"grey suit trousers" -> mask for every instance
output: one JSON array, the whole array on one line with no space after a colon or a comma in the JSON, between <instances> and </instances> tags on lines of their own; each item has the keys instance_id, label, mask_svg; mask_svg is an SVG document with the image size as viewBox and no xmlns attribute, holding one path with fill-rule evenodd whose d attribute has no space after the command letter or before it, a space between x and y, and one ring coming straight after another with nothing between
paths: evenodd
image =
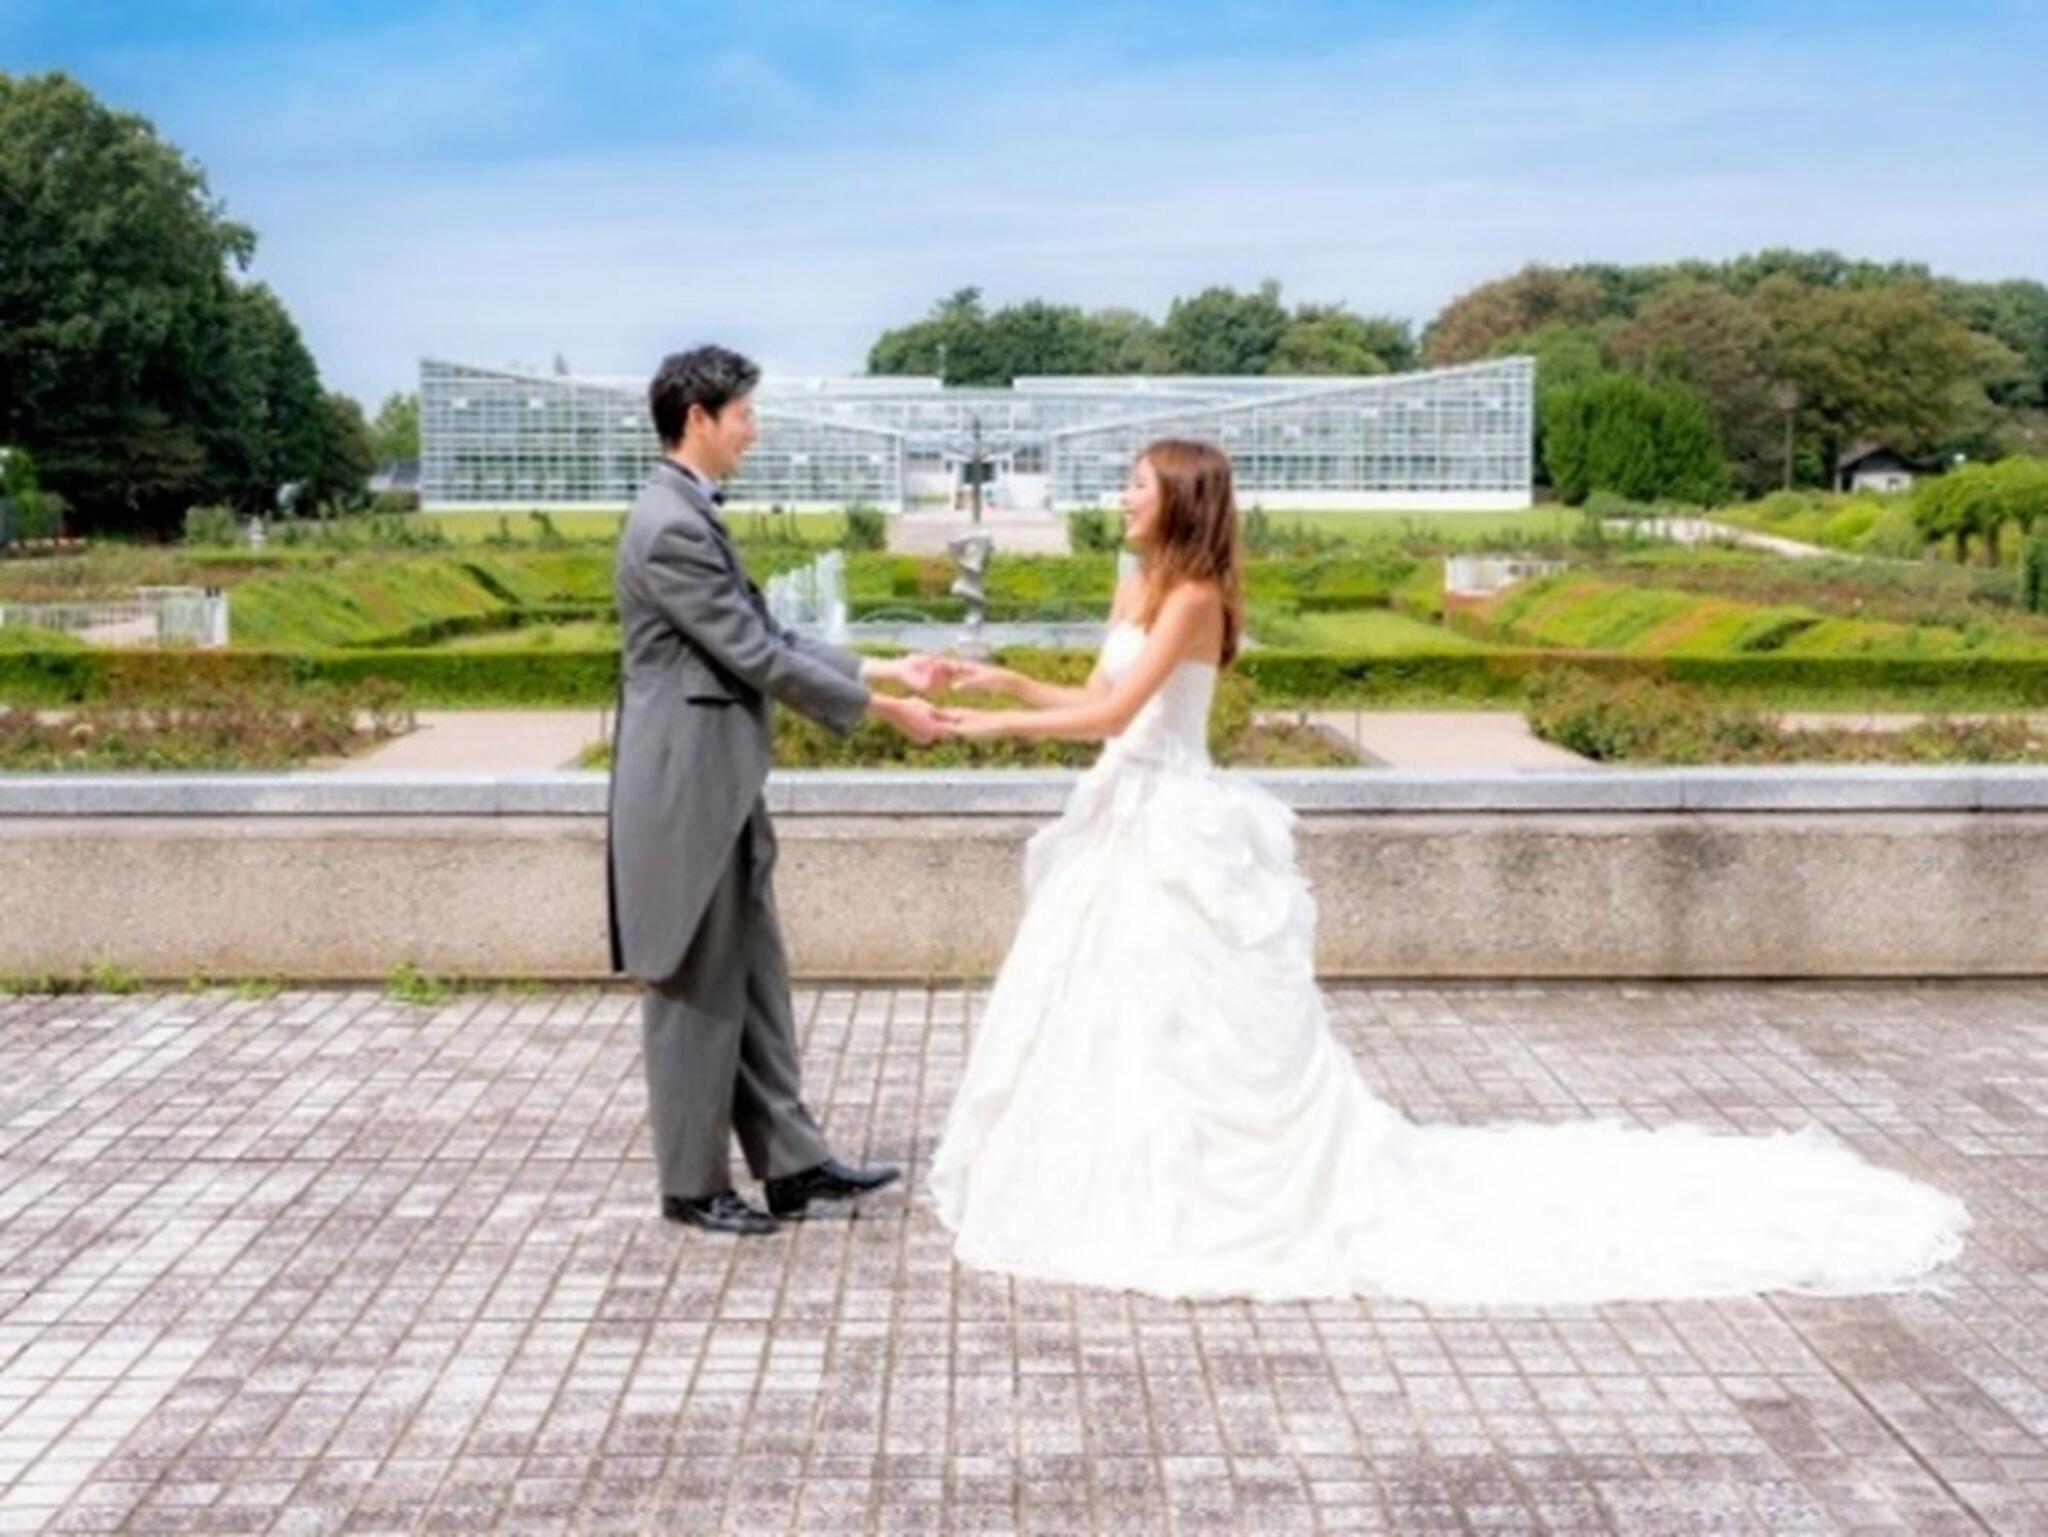
<instances>
[{"instance_id":1,"label":"grey suit trousers","mask_svg":"<svg viewBox=\"0 0 2048 1537\"><path fill-rule=\"evenodd\" d=\"M643 1042L652 1135L662 1194L699 1197L730 1188L730 1143L735 1132L752 1175L763 1180L811 1168L831 1155L823 1134L800 1098L800 1066L786 960L771 884L776 845L764 802L757 799L676 972L642 992Z\"/></svg>"}]
</instances>

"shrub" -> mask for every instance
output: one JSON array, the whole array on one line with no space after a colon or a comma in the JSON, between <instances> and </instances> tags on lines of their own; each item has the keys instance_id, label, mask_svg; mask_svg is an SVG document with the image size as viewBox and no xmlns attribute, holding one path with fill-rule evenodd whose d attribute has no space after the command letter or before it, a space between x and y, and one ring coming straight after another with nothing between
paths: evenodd
<instances>
[{"instance_id":1,"label":"shrub","mask_svg":"<svg viewBox=\"0 0 2048 1537\"><path fill-rule=\"evenodd\" d=\"M1531 691L1526 713L1533 734L1587 758L1602 762L1650 756L1673 762L1698 762L1709 756L1714 715L1703 697L1641 677L1606 683L1579 676L1556 676L1537 680Z\"/></svg>"},{"instance_id":2,"label":"shrub","mask_svg":"<svg viewBox=\"0 0 2048 1537\"><path fill-rule=\"evenodd\" d=\"M183 520L183 543L195 546L231 546L241 541L241 519L234 508L218 504L188 507Z\"/></svg>"},{"instance_id":3,"label":"shrub","mask_svg":"<svg viewBox=\"0 0 2048 1537\"><path fill-rule=\"evenodd\" d=\"M35 463L27 449L15 448L0 453L0 511L11 506L11 512L0 529L0 544L12 540L44 540L56 538L62 531L63 522L70 509L69 503L59 494L41 488Z\"/></svg>"},{"instance_id":4,"label":"shrub","mask_svg":"<svg viewBox=\"0 0 2048 1537\"><path fill-rule=\"evenodd\" d=\"M801 551L810 549L795 510L776 502L764 512L756 511L743 514L727 514L725 519L736 540L744 544Z\"/></svg>"},{"instance_id":5,"label":"shrub","mask_svg":"<svg viewBox=\"0 0 2048 1537\"><path fill-rule=\"evenodd\" d=\"M1883 508L1871 500L1856 500L1848 503L1832 513L1820 526L1818 542L1831 548L1857 549L1883 513Z\"/></svg>"},{"instance_id":6,"label":"shrub","mask_svg":"<svg viewBox=\"0 0 2048 1537\"><path fill-rule=\"evenodd\" d=\"M1332 530L1319 529L1299 520L1283 526L1276 524L1262 506L1255 504L1244 514L1242 537L1246 553L1253 557L1308 557L1344 549L1349 543L1343 535ZM1410 524L1411 535L1418 531Z\"/></svg>"},{"instance_id":7,"label":"shrub","mask_svg":"<svg viewBox=\"0 0 2048 1537\"><path fill-rule=\"evenodd\" d=\"M1926 542L1909 506L1902 501L1893 501L1882 506L1870 526L1857 542L1856 547L1861 553L1896 559L1916 559L1923 553Z\"/></svg>"},{"instance_id":8,"label":"shrub","mask_svg":"<svg viewBox=\"0 0 2048 1537\"><path fill-rule=\"evenodd\" d=\"M2048 529L2038 528L2026 538L2022 551L2021 574L2021 606L2031 612L2039 613L2048 612Z\"/></svg>"},{"instance_id":9,"label":"shrub","mask_svg":"<svg viewBox=\"0 0 2048 1537\"><path fill-rule=\"evenodd\" d=\"M1779 490L1769 494L1758 503L1758 513L1768 523L1782 523L1802 517L1816 508L1819 500L1816 495L1792 490Z\"/></svg>"},{"instance_id":10,"label":"shrub","mask_svg":"<svg viewBox=\"0 0 2048 1537\"><path fill-rule=\"evenodd\" d=\"M1636 501L1667 497L1702 505L1716 504L1727 496L1729 477L1712 420L1698 394L1675 380L1648 381L1627 373L1607 372L1549 390L1541 405L1545 466L1562 502L1579 505L1594 491L1605 489Z\"/></svg>"},{"instance_id":11,"label":"shrub","mask_svg":"<svg viewBox=\"0 0 2048 1537\"><path fill-rule=\"evenodd\" d=\"M14 496L14 536L22 540L42 540L55 539L62 533L64 521L70 510L69 502L58 493L33 488Z\"/></svg>"},{"instance_id":12,"label":"shrub","mask_svg":"<svg viewBox=\"0 0 2048 1537\"><path fill-rule=\"evenodd\" d=\"M850 552L885 550L887 545L887 526L886 515L876 508L856 505L847 508L845 514L845 528L839 542L839 547Z\"/></svg>"},{"instance_id":13,"label":"shrub","mask_svg":"<svg viewBox=\"0 0 2048 1537\"><path fill-rule=\"evenodd\" d=\"M1115 512L1102 509L1081 509L1068 513L1067 520L1069 549L1074 553L1116 553L1123 545L1121 519Z\"/></svg>"},{"instance_id":14,"label":"shrub","mask_svg":"<svg viewBox=\"0 0 2048 1537\"><path fill-rule=\"evenodd\" d=\"M1653 507L1606 489L1595 489L1586 497L1585 508L1587 517L1601 520L1614 519L1634 519L1652 516L1655 511Z\"/></svg>"},{"instance_id":15,"label":"shrub","mask_svg":"<svg viewBox=\"0 0 2048 1537\"><path fill-rule=\"evenodd\" d=\"M2038 762L2045 746L2027 720L1955 721L1939 714L1897 734L1836 727L1789 729L1754 709L1730 704L1695 686L1644 677L1605 682L1585 675L1557 675L1539 681L1531 690L1528 719L1535 734L1597 761L1649 761L1667 763L1898 762Z\"/></svg>"},{"instance_id":16,"label":"shrub","mask_svg":"<svg viewBox=\"0 0 2048 1537\"><path fill-rule=\"evenodd\" d=\"M294 767L310 758L333 756L396 733L407 723L396 685L370 679L347 686L296 687L278 677L251 684L217 676L187 679L169 700L139 683L113 696L87 703L66 721L46 721L36 711L0 709L0 766L12 771L263 769Z\"/></svg>"}]
</instances>

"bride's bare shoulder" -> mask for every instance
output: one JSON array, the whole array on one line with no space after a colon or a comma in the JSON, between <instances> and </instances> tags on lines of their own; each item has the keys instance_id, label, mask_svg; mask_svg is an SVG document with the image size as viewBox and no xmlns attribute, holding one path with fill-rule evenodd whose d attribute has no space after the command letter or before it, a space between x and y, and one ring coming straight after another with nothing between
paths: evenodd
<instances>
[{"instance_id":1,"label":"bride's bare shoulder","mask_svg":"<svg viewBox=\"0 0 2048 1537\"><path fill-rule=\"evenodd\" d=\"M1186 612L1199 624L1222 614L1224 602L1221 586L1213 580L1202 578L1187 578L1177 583L1165 598L1162 609L1170 606Z\"/></svg>"},{"instance_id":2,"label":"bride's bare shoulder","mask_svg":"<svg viewBox=\"0 0 2048 1537\"><path fill-rule=\"evenodd\" d=\"M1221 586L1213 580L1192 578L1178 584L1167 597L1163 608L1178 608L1185 619L1189 658L1220 666L1225 634L1225 602Z\"/></svg>"}]
</instances>

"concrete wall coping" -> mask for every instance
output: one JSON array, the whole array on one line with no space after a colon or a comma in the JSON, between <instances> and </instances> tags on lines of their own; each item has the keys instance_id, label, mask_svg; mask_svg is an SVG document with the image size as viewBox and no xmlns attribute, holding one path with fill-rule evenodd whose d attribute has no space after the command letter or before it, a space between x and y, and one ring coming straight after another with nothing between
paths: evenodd
<instances>
[{"instance_id":1,"label":"concrete wall coping","mask_svg":"<svg viewBox=\"0 0 2048 1537\"><path fill-rule=\"evenodd\" d=\"M2048 811L2048 767L1787 766L1783 767L1472 770L1240 770L1306 814L1456 812L1626 813L1663 811L1810 812ZM0 775L0 818L268 816L584 816L604 813L609 785L601 770L514 773L297 773ZM1065 770L802 770L770 774L768 804L779 815L1037 816L1058 812L1077 775Z\"/></svg>"}]
</instances>

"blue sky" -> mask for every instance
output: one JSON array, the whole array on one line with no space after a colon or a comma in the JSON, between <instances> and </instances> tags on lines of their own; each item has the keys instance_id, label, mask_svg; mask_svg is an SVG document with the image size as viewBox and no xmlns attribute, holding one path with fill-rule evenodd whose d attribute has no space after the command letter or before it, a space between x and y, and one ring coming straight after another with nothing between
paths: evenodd
<instances>
[{"instance_id":1,"label":"blue sky","mask_svg":"<svg viewBox=\"0 0 2048 1537\"><path fill-rule=\"evenodd\" d=\"M1160 311L1173 294L1276 277L1290 297L1424 319L1457 291L1533 260L1638 262L1791 245L1923 261L1963 277L2048 276L2048 118L2039 95L2048 6L2015 3L1754 5L1187 3L642 3L103 3L99 0L0 0L0 70L70 72L195 155L230 212L258 230L257 273L285 296L331 383L369 401L411 384L419 355L544 365L559 352L579 371L641 375L670 347L719 338L788 373L856 370L879 329L920 316L942 292L977 283L993 302L1032 297Z\"/></svg>"}]
</instances>

